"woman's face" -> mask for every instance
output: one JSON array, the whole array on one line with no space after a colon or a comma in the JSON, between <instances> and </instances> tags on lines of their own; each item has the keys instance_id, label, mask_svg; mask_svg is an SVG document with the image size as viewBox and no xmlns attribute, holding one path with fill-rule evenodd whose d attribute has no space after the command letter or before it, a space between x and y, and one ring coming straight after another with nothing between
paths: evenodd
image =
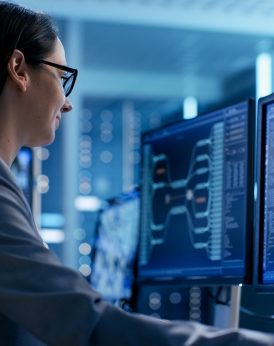
<instances>
[{"instance_id":1,"label":"woman's face","mask_svg":"<svg viewBox=\"0 0 274 346\"><path fill-rule=\"evenodd\" d=\"M26 130L25 132L24 145L31 146L38 146L50 144L54 141L56 129L59 127L61 119L63 113L71 111L72 107L70 102L65 96L61 78L65 72L54 67L43 64L42 63L39 69L35 69L31 68L29 72L30 76L30 86L28 90L27 101L25 104L25 115L24 119L25 125L23 124ZM63 46L60 40L56 38L55 47L53 53L44 59L51 62L62 65L66 65L66 60Z\"/></svg>"}]
</instances>

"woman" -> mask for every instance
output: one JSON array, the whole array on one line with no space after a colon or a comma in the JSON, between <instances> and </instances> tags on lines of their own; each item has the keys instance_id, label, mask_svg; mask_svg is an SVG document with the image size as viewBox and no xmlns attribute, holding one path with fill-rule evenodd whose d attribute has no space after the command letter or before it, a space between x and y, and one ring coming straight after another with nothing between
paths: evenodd
<instances>
[{"instance_id":1,"label":"woman","mask_svg":"<svg viewBox=\"0 0 274 346\"><path fill-rule=\"evenodd\" d=\"M51 143L61 120L62 115L72 109L68 96L72 90L77 76L77 70L67 67L64 49L53 24L48 16L28 10L17 5L0 1L0 8L0 342L0 346L29 345L83 346L91 344L98 346L117 344L121 346L130 345L220 345L273 345L273 339L260 333L245 331L220 331L194 323L173 323L135 314L130 315L104 302L97 293L91 290L85 279L77 272L62 266L58 259L45 246L36 228L28 205L11 172L10 167L19 149L23 146L39 146Z\"/></svg>"}]
</instances>

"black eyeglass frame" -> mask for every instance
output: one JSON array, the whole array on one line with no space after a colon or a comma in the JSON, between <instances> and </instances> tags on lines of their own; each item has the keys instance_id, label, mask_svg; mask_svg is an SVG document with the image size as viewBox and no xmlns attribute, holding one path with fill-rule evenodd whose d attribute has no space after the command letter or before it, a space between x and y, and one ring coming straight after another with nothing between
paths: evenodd
<instances>
[{"instance_id":1,"label":"black eyeglass frame","mask_svg":"<svg viewBox=\"0 0 274 346\"><path fill-rule=\"evenodd\" d=\"M78 70L67 66L58 64L45 60L37 60L36 63L40 63L48 65L64 71L72 73L73 74L68 77L63 76L62 78L64 79L63 85L63 88L65 92L65 96L68 97L72 91L75 84L78 73ZM73 78L72 82L67 92L66 91L65 87L68 81L71 77Z\"/></svg>"}]
</instances>

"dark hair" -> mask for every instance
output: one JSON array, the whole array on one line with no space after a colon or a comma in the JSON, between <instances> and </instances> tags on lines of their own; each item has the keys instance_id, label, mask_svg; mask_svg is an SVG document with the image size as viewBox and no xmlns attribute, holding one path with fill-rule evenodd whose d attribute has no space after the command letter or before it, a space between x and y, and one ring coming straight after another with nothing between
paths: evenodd
<instances>
[{"instance_id":1,"label":"dark hair","mask_svg":"<svg viewBox=\"0 0 274 346\"><path fill-rule=\"evenodd\" d=\"M18 5L4 1L0 1L0 95L7 79L7 64L14 50L17 49L21 51L24 55L27 63L35 65L35 61L42 59L48 55L53 51L54 43L58 34L57 29L52 20L49 16L43 13L33 11Z\"/></svg>"}]
</instances>

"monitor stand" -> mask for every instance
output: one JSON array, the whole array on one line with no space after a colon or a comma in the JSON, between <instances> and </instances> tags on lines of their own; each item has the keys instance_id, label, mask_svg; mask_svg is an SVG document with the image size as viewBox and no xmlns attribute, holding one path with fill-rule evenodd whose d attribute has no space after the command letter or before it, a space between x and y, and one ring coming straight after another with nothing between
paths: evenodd
<instances>
[{"instance_id":1,"label":"monitor stand","mask_svg":"<svg viewBox=\"0 0 274 346\"><path fill-rule=\"evenodd\" d=\"M214 319L214 326L215 326L219 328L238 328L239 326L240 309L241 291L241 285L237 285L239 286L231 286L230 289L230 300L228 304L228 305L215 304Z\"/></svg>"}]
</instances>

